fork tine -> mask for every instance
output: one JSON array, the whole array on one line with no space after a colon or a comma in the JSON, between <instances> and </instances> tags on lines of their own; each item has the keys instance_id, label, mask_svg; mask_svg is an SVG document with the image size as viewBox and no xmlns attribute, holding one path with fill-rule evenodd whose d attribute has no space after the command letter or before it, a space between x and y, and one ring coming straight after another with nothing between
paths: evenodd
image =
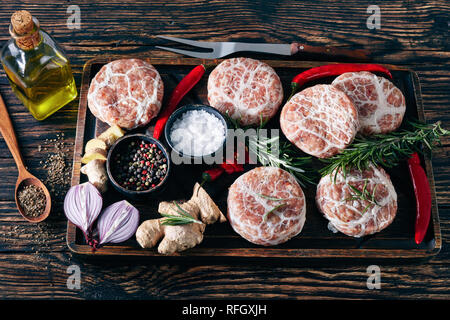
<instances>
[{"instance_id":1,"label":"fork tine","mask_svg":"<svg viewBox=\"0 0 450 320\"><path fill-rule=\"evenodd\" d=\"M193 57L204 59L214 59L213 53L203 52L198 52L185 50L170 48L171 47L156 46L156 48L173 52Z\"/></svg>"},{"instance_id":2,"label":"fork tine","mask_svg":"<svg viewBox=\"0 0 450 320\"><path fill-rule=\"evenodd\" d=\"M157 35L156 37L168 40L185 44L197 47L204 48L209 48L214 49L214 48L217 44L218 43L210 42L204 42L191 40L180 38L167 36Z\"/></svg>"}]
</instances>

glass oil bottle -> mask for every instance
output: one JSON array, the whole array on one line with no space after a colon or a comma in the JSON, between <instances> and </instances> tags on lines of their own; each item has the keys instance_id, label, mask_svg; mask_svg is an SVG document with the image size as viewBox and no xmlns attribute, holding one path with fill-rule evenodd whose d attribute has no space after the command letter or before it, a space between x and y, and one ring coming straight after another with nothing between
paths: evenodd
<instances>
[{"instance_id":1,"label":"glass oil bottle","mask_svg":"<svg viewBox=\"0 0 450 320\"><path fill-rule=\"evenodd\" d=\"M9 30L12 38L5 45L1 53L1 61L13 91L37 120L43 120L77 97L77 88L71 70L70 64L63 51L52 38L52 37L40 28L39 21L26 11L17 11L12 15Z\"/></svg>"}]
</instances>

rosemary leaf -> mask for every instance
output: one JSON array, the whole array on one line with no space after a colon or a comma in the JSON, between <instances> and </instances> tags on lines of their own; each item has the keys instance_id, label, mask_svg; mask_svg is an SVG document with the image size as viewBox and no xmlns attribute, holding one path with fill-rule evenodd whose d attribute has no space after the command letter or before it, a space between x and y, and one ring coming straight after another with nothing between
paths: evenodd
<instances>
[{"instance_id":1,"label":"rosemary leaf","mask_svg":"<svg viewBox=\"0 0 450 320\"><path fill-rule=\"evenodd\" d=\"M405 160L414 152L418 152L422 153L429 152L430 154L433 149L441 144L441 137L450 135L450 131L442 128L440 121L432 124L426 124L418 122L408 121L407 123L410 129L384 134L377 134L370 137L357 136L352 144L339 154L327 159L321 159L327 165L318 171L324 176L335 172L334 179L336 178L337 171L342 170L344 175L351 168L356 168L360 170L366 169L371 163L389 168L396 166L400 162Z\"/></svg>"},{"instance_id":2,"label":"rosemary leaf","mask_svg":"<svg viewBox=\"0 0 450 320\"><path fill-rule=\"evenodd\" d=\"M365 179L364 184L362 190L360 190L354 186L350 184L346 185L354 192L350 197L343 200L344 202L348 201L359 200L367 201L369 203L368 204L362 213L364 214L368 209L371 205L379 205L376 200L375 194L377 186L376 184L375 186L372 192L371 192L367 189L368 183L368 179Z\"/></svg>"},{"instance_id":3,"label":"rosemary leaf","mask_svg":"<svg viewBox=\"0 0 450 320\"><path fill-rule=\"evenodd\" d=\"M363 210L361 213L361 215L364 215L368 210L372 204L370 202Z\"/></svg>"},{"instance_id":4,"label":"rosemary leaf","mask_svg":"<svg viewBox=\"0 0 450 320\"><path fill-rule=\"evenodd\" d=\"M249 139L248 144L249 151L256 155L257 159L262 165L281 168L293 175L303 187L306 183L314 185L316 180L316 174L311 170L306 170L305 167L311 164L312 157L298 157L297 152L290 143L279 143L279 136L268 138L257 135L256 139ZM273 150L272 145L278 145L277 150Z\"/></svg>"},{"instance_id":5,"label":"rosemary leaf","mask_svg":"<svg viewBox=\"0 0 450 320\"><path fill-rule=\"evenodd\" d=\"M177 208L176 212L180 215L173 215L162 213L160 214L165 218L163 222L161 223L164 225L170 225L172 226L189 224L193 223L202 224L202 222L198 220L193 217L176 202L174 200L173 202Z\"/></svg>"},{"instance_id":6,"label":"rosemary leaf","mask_svg":"<svg viewBox=\"0 0 450 320\"><path fill-rule=\"evenodd\" d=\"M263 215L263 221L265 222L267 220L267 216L275 211L280 208L287 205L285 204L287 203L281 203L270 210Z\"/></svg>"},{"instance_id":7,"label":"rosemary leaf","mask_svg":"<svg viewBox=\"0 0 450 320\"><path fill-rule=\"evenodd\" d=\"M250 137L247 144L249 152L253 153L257 158L258 161L264 166L270 166L282 168L292 174L302 187L307 185L304 183L315 185L318 178L317 174L312 170L307 170L302 167L311 163L311 157L300 157L297 155L298 151L294 148L292 144L286 142L282 144L279 143L279 136L270 138L259 135L259 130L264 128L270 119L263 119L262 113L260 116L260 123L258 128L256 137ZM246 130L254 127L250 126L241 126L239 119L232 119L227 111L224 116L228 119L235 129L239 129ZM278 145L277 150L273 150L272 145Z\"/></svg>"},{"instance_id":8,"label":"rosemary leaf","mask_svg":"<svg viewBox=\"0 0 450 320\"><path fill-rule=\"evenodd\" d=\"M255 193L260 197L268 200L277 201L285 201L290 199L287 198L280 198L269 196L263 194Z\"/></svg>"}]
</instances>

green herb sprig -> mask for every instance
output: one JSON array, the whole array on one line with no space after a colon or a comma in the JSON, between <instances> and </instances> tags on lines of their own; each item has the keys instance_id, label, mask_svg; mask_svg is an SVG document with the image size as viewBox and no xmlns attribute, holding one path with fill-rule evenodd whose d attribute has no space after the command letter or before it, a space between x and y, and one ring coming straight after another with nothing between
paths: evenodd
<instances>
[{"instance_id":1,"label":"green herb sprig","mask_svg":"<svg viewBox=\"0 0 450 320\"><path fill-rule=\"evenodd\" d=\"M302 186L306 186L305 182L315 186L318 176L312 169L303 169L306 167L310 167L312 160L311 156L299 157L298 154L298 150L295 149L292 144L286 142L280 143L279 136L270 138L260 135L258 130L264 128L270 119L263 119L262 114L260 114L260 122L259 126L256 130L256 137L250 137L247 144L249 151L256 155L259 162L264 166L279 167L291 173ZM251 126L240 126L240 119L232 119L226 111L225 116L232 124L235 129L240 129L245 130L254 128ZM276 149L271 147L275 145L280 146Z\"/></svg>"},{"instance_id":2,"label":"green herb sprig","mask_svg":"<svg viewBox=\"0 0 450 320\"><path fill-rule=\"evenodd\" d=\"M279 136L270 138L258 136L254 139L250 138L248 144L249 152L255 154L258 160L262 165L281 168L292 174L302 186L305 186L305 182L312 185L316 184L316 174L311 170L304 169L311 166L312 158L308 156L302 157L297 156L298 151L293 148L292 144L286 142L280 143ZM272 145L278 145L277 149L273 148Z\"/></svg>"},{"instance_id":3,"label":"green herb sprig","mask_svg":"<svg viewBox=\"0 0 450 320\"><path fill-rule=\"evenodd\" d=\"M262 198L273 201L285 201L290 199L288 198L279 198L265 195L263 194L257 193L255 194Z\"/></svg>"},{"instance_id":4,"label":"green herb sprig","mask_svg":"<svg viewBox=\"0 0 450 320\"><path fill-rule=\"evenodd\" d=\"M286 202L282 202L274 207L270 210L266 212L263 216L263 220L264 222L268 220L267 219L268 215L272 213L278 209L287 205L287 203ZM257 193L255 194L262 198L273 201L286 201L290 199L286 198L280 198L269 196L262 194Z\"/></svg>"},{"instance_id":5,"label":"green herb sprig","mask_svg":"<svg viewBox=\"0 0 450 320\"><path fill-rule=\"evenodd\" d=\"M160 214L165 218L163 222L162 221L162 225L168 225L173 226L190 224L193 223L202 224L202 222L194 218L175 201L172 202L176 205L177 209L176 212L180 215L173 215L162 213Z\"/></svg>"},{"instance_id":6,"label":"green herb sprig","mask_svg":"<svg viewBox=\"0 0 450 320\"><path fill-rule=\"evenodd\" d=\"M263 216L263 220L264 222L268 220L267 219L268 215L272 213L278 209L287 205L287 203L284 203L284 202L274 207L270 210L266 212Z\"/></svg>"},{"instance_id":7,"label":"green herb sprig","mask_svg":"<svg viewBox=\"0 0 450 320\"><path fill-rule=\"evenodd\" d=\"M364 184L362 190L360 190L354 186L350 184L347 184L349 188L353 191L353 194L348 198L344 199L344 201L363 200L368 202L368 204L361 213L362 215L373 205L379 206L378 202L376 200L375 193L377 188L376 184L374 188L371 193L367 188L368 183L368 179L365 179Z\"/></svg>"},{"instance_id":8,"label":"green herb sprig","mask_svg":"<svg viewBox=\"0 0 450 320\"><path fill-rule=\"evenodd\" d=\"M353 143L339 154L327 159L321 160L328 164L319 171L322 176L334 173L336 178L337 173L341 170L344 176L349 169L354 168L361 170L366 169L371 163L389 168L396 166L400 162L409 158L410 154L417 152L423 153L432 151L436 147L441 145L441 137L450 135L450 131L442 128L440 121L432 124L426 124L418 122L408 121L407 122L411 129L385 134L379 134L368 137L358 136Z\"/></svg>"}]
</instances>

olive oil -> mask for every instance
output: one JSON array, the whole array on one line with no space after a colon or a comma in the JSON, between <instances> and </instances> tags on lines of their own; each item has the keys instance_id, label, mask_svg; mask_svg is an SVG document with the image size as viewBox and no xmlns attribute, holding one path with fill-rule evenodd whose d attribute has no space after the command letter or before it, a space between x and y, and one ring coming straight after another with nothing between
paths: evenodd
<instances>
[{"instance_id":1,"label":"olive oil","mask_svg":"<svg viewBox=\"0 0 450 320\"><path fill-rule=\"evenodd\" d=\"M10 30L12 37L2 50L1 61L13 91L37 120L43 120L77 97L77 92L69 61L65 56L62 50L52 38L46 32L39 28L39 22L26 11L19 11L13 14ZM13 17L19 13L20 17Z\"/></svg>"}]
</instances>

